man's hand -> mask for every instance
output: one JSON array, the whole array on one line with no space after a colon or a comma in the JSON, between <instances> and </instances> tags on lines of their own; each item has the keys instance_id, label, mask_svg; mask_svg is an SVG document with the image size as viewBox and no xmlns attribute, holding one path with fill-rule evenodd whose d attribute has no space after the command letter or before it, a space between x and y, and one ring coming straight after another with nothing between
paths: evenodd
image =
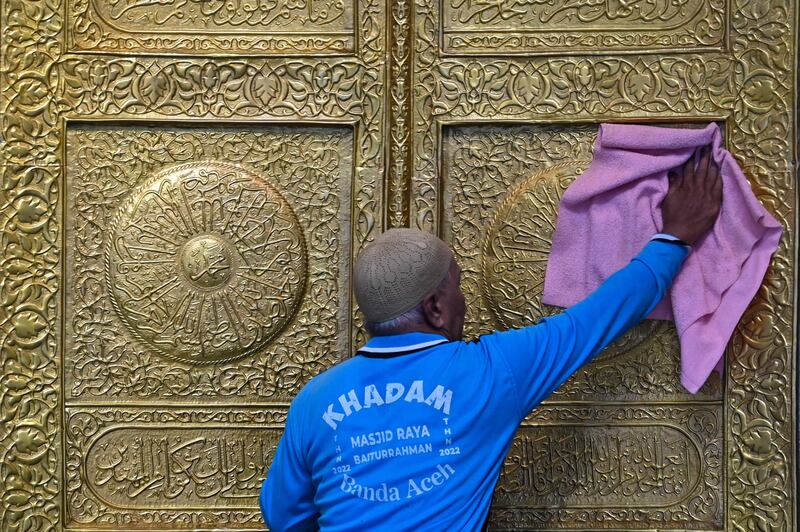
<instances>
[{"instance_id":1,"label":"man's hand","mask_svg":"<svg viewBox=\"0 0 800 532\"><path fill-rule=\"evenodd\" d=\"M669 172L669 191L661 205L663 224L662 232L678 237L689 245L693 245L712 227L719 212L722 199L722 182L717 164L712 160L710 147L700 149L700 159L695 169L695 156L691 157L684 165Z\"/></svg>"}]
</instances>

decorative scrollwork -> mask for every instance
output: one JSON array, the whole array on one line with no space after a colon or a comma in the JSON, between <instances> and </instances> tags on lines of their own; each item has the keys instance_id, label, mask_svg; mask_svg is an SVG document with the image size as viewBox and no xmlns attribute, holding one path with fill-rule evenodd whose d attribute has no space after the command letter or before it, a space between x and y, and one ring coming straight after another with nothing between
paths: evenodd
<instances>
[{"instance_id":1,"label":"decorative scrollwork","mask_svg":"<svg viewBox=\"0 0 800 532\"><path fill-rule=\"evenodd\" d=\"M0 5L0 193L0 365L3 369L0 381L0 496L3 502L0 529L11 532L51 529L59 524L62 462L61 438L60 332L57 321L60 311L60 210L58 193L62 177L59 162L59 117L56 110L57 84L54 67L61 55L62 7L57 0L4 0Z\"/></svg>"},{"instance_id":2,"label":"decorative scrollwork","mask_svg":"<svg viewBox=\"0 0 800 532\"><path fill-rule=\"evenodd\" d=\"M364 112L363 87L365 71L361 62L351 61L310 63L302 61L275 62L235 61L178 61L118 59L67 59L62 65L69 111L83 115L104 115L157 113L163 115L238 117L272 116L297 118L302 117L357 118Z\"/></svg>"},{"instance_id":3,"label":"decorative scrollwork","mask_svg":"<svg viewBox=\"0 0 800 532\"><path fill-rule=\"evenodd\" d=\"M389 107L390 125L389 134L391 135L387 185L390 187L387 206L389 224L394 227L408 227L408 219L411 161L410 145L411 135L411 47L412 43L411 18L412 7L410 0L393 0L391 11L392 20L391 29L393 38L389 59L391 87Z\"/></svg>"}]
</instances>

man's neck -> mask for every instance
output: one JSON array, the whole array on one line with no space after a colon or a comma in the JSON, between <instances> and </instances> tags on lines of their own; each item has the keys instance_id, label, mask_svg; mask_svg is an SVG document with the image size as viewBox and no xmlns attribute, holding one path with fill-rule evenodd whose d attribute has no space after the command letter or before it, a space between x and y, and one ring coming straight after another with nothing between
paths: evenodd
<instances>
[{"instance_id":1,"label":"man's neck","mask_svg":"<svg viewBox=\"0 0 800 532\"><path fill-rule=\"evenodd\" d=\"M439 330L427 324L416 323L414 324L408 324L398 327L387 333L378 336L389 336L410 333L418 333L437 334L451 340L443 330Z\"/></svg>"}]
</instances>

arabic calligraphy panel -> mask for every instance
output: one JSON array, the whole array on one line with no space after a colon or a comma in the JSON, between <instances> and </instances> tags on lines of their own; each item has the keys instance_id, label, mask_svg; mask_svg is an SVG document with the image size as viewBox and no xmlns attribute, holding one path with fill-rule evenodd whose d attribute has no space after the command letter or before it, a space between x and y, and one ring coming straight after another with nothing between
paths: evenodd
<instances>
[{"instance_id":1,"label":"arabic calligraphy panel","mask_svg":"<svg viewBox=\"0 0 800 532\"><path fill-rule=\"evenodd\" d=\"M523 422L504 464L494 501L492 523L498 529L584 526L589 523L606 523L607 527L626 520L626 527L647 528L672 528L717 529L721 528L723 506L722 411L720 407L694 404L685 406L668 405L648 406L633 405L621 407L586 406L544 407L536 410Z\"/></svg>"},{"instance_id":2,"label":"arabic calligraphy panel","mask_svg":"<svg viewBox=\"0 0 800 532\"><path fill-rule=\"evenodd\" d=\"M203 408L159 409L125 407L112 409L67 408L66 417L66 496L69 520L73 525L86 524L134 528L155 524L172 528L187 528L209 523L258 526L260 518L257 499L260 487L278 444L287 412L286 407L261 407L257 409L223 409Z\"/></svg>"},{"instance_id":3,"label":"arabic calligraphy panel","mask_svg":"<svg viewBox=\"0 0 800 532\"><path fill-rule=\"evenodd\" d=\"M520 54L566 52L572 53L599 49L626 52L638 50L667 50L679 48L719 48L723 46L726 4L725 0L659 0L624 2L613 1L573 0L542 1L534 0L443 0L441 18L442 22L443 52L451 55L471 54Z\"/></svg>"},{"instance_id":4,"label":"arabic calligraphy panel","mask_svg":"<svg viewBox=\"0 0 800 532\"><path fill-rule=\"evenodd\" d=\"M279 54L315 54L353 52L355 40L355 7L352 1L330 0L108 0L68 0L68 42L71 48L81 51L130 52L177 52L191 54L206 54L215 52L244 53L250 55Z\"/></svg>"}]
</instances>

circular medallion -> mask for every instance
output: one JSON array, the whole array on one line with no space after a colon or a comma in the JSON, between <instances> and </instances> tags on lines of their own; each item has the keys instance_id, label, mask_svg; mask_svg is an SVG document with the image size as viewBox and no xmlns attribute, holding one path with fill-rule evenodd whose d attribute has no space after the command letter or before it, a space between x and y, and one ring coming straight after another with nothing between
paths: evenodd
<instances>
[{"instance_id":1,"label":"circular medallion","mask_svg":"<svg viewBox=\"0 0 800 532\"><path fill-rule=\"evenodd\" d=\"M164 356L195 364L224 362L252 353L271 339L286 325L300 303L307 274L306 248L300 223L284 197L265 180L248 170L223 162L197 162L167 168L134 190L118 211L110 227L110 237L106 250L106 281L115 310L134 337Z\"/></svg>"},{"instance_id":2,"label":"circular medallion","mask_svg":"<svg viewBox=\"0 0 800 532\"><path fill-rule=\"evenodd\" d=\"M498 208L489 228L483 247L481 270L481 283L483 295L498 323L507 328L519 327L536 322L541 317L561 312L560 308L546 305L541 302L546 270L560 198L571 182L581 173L588 163L577 162L554 165L526 180L512 190ZM608 347L603 353L602 358L613 357L629 351L655 335L666 327L663 321L645 320Z\"/></svg>"}]
</instances>

